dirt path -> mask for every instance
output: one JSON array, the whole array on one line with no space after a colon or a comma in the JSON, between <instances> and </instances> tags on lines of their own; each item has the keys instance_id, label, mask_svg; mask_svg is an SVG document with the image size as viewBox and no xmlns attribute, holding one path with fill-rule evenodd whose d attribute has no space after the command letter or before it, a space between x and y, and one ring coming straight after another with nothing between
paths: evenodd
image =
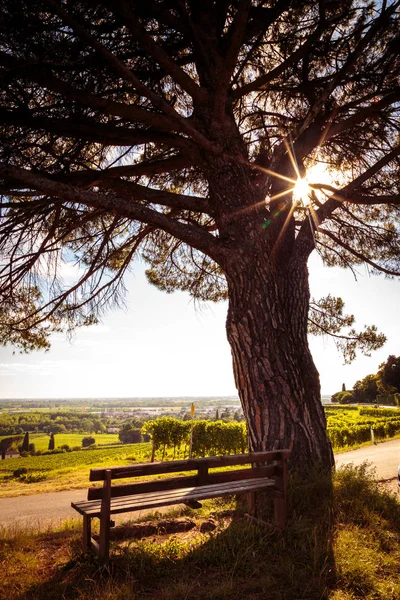
<instances>
[{"instance_id":1,"label":"dirt path","mask_svg":"<svg viewBox=\"0 0 400 600\"><path fill-rule=\"evenodd\" d=\"M78 513L71 508L71 503L86 498L86 489L67 491L0 499L0 526L10 526L16 524L29 527L42 525L48 522L55 522L70 518L79 517ZM400 464L400 440L393 440L387 442L336 455L336 467L351 463L358 465L366 460L372 463L376 468L376 472L378 480L390 480L387 485L394 490L398 489L396 479L398 465ZM121 515L118 520L127 520L128 515Z\"/></svg>"}]
</instances>

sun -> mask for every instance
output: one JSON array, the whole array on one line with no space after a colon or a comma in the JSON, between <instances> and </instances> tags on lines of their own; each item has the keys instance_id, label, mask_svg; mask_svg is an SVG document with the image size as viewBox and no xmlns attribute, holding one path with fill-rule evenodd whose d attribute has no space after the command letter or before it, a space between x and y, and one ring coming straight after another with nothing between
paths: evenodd
<instances>
[{"instance_id":1,"label":"sun","mask_svg":"<svg viewBox=\"0 0 400 600\"><path fill-rule=\"evenodd\" d=\"M311 189L308 184L307 177L301 178L300 176L296 181L296 182L293 188L293 198L298 201L305 207L310 204L310 199Z\"/></svg>"},{"instance_id":2,"label":"sun","mask_svg":"<svg viewBox=\"0 0 400 600\"><path fill-rule=\"evenodd\" d=\"M326 167L324 163L315 161L310 167L308 167L304 177L298 176L297 180L292 182L294 183L292 190L294 199L305 208L309 207L312 202L312 199L314 195L318 197L322 200L324 197L324 193L314 188L314 184L326 184L329 186L333 186L332 174Z\"/></svg>"}]
</instances>

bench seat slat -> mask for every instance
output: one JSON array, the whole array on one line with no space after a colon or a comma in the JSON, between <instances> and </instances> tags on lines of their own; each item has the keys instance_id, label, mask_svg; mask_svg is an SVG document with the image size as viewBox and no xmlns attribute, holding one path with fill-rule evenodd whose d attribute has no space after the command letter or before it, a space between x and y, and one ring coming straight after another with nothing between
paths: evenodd
<instances>
[{"instance_id":1,"label":"bench seat slat","mask_svg":"<svg viewBox=\"0 0 400 600\"><path fill-rule=\"evenodd\" d=\"M256 478L243 481L232 482L171 490L166 490L162 492L139 494L132 496L117 497L112 499L110 513L115 514L131 511L135 511L154 508L198 500L202 500L235 493L243 493L258 490L272 488L274 495L280 495L283 493L275 486L275 482L269 478ZM100 516L101 500L91 500L71 504L80 514L95 517Z\"/></svg>"}]
</instances>

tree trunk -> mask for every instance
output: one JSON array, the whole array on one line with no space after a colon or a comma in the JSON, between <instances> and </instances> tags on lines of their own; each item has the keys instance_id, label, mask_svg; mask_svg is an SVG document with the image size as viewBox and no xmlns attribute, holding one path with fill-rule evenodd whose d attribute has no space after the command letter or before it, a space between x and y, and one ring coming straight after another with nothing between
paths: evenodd
<instances>
[{"instance_id":1,"label":"tree trunk","mask_svg":"<svg viewBox=\"0 0 400 600\"><path fill-rule=\"evenodd\" d=\"M307 335L307 322L309 303L308 271L305 259L293 258L274 267L267 255L262 259L248 259L248 253L242 262L235 260L227 273L229 292L229 308L227 322L227 333L232 351L235 380L248 426L249 448L254 451L290 448L292 452L290 463L292 468L304 474L317 463L327 472L334 464L331 446L326 434L326 420L321 402L319 377L309 349Z\"/></svg>"}]
</instances>

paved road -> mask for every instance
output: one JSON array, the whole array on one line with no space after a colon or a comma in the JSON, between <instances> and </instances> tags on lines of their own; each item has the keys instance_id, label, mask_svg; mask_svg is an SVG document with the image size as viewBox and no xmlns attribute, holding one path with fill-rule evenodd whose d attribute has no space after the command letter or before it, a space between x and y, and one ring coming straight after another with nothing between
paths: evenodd
<instances>
[{"instance_id":1,"label":"paved road","mask_svg":"<svg viewBox=\"0 0 400 600\"><path fill-rule=\"evenodd\" d=\"M50 523L57 523L69 518L83 518L71 506L71 502L74 502L86 499L87 495L87 488L83 489L32 495L9 498L0 498L0 527L18 525L16 526L42 527ZM129 519L129 515L123 514L119 515L113 515L113 519L117 524ZM136 512L137 518L154 511L149 510ZM162 507L156 510L161 513L165 510L167 510L171 507Z\"/></svg>"},{"instance_id":2,"label":"paved road","mask_svg":"<svg viewBox=\"0 0 400 600\"><path fill-rule=\"evenodd\" d=\"M397 469L400 464L400 440L398 439L374 445L372 445L345 453L338 454L335 456L337 468L345 464L353 463L359 465L366 460L372 463L376 470L376 475L379 480L385 480L397 477Z\"/></svg>"},{"instance_id":3,"label":"paved road","mask_svg":"<svg viewBox=\"0 0 400 600\"><path fill-rule=\"evenodd\" d=\"M23 496L16 498L0 498L0 526L9 526L15 524L32 526L45 524L47 522L55 522L72 517L79 517L78 513L71 508L71 503L85 498L86 490L75 490L27 496ZM375 446L373 445L356 450L336 455L336 467L350 463L358 465L367 460L375 466L378 479L383 480L394 479L397 474L397 468L400 463L400 440L392 440ZM126 515L121 515L120 519L127 519Z\"/></svg>"},{"instance_id":4,"label":"paved road","mask_svg":"<svg viewBox=\"0 0 400 600\"><path fill-rule=\"evenodd\" d=\"M46 522L54 522L73 517L79 516L77 512L71 508L71 502L78 501L85 498L85 490L73 490L71 491L66 491L7 498L0 498L0 525L10 525L15 523L32 526L42 524Z\"/></svg>"}]
</instances>

